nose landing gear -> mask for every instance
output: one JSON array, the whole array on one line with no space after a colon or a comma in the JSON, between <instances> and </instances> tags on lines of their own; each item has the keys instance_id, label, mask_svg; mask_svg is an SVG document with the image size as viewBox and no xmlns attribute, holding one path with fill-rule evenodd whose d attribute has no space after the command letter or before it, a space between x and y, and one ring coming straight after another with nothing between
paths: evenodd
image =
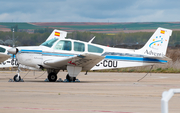
<instances>
[{"instance_id":1,"label":"nose landing gear","mask_svg":"<svg viewBox=\"0 0 180 113\"><path fill-rule=\"evenodd\" d=\"M20 82L21 80L21 76L20 78L19 74L16 74L13 79L15 82Z\"/></svg>"},{"instance_id":2,"label":"nose landing gear","mask_svg":"<svg viewBox=\"0 0 180 113\"><path fill-rule=\"evenodd\" d=\"M13 80L9 80L12 81L14 80L14 82L23 82L23 79L21 79L20 72L21 71L18 65L18 72L13 78Z\"/></svg>"}]
</instances>

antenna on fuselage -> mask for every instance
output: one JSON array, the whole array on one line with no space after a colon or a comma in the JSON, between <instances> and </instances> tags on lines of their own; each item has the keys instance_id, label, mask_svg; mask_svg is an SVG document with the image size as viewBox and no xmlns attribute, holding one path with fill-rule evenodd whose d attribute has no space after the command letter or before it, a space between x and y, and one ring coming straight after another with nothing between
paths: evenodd
<instances>
[{"instance_id":1,"label":"antenna on fuselage","mask_svg":"<svg viewBox=\"0 0 180 113\"><path fill-rule=\"evenodd\" d=\"M96 36L95 36L87 43L90 43L94 40Z\"/></svg>"}]
</instances>

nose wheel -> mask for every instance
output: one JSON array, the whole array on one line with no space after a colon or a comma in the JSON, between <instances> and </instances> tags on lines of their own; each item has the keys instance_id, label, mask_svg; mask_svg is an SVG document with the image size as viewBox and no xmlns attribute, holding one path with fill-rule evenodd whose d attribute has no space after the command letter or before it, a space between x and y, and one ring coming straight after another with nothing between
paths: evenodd
<instances>
[{"instance_id":1,"label":"nose wheel","mask_svg":"<svg viewBox=\"0 0 180 113\"><path fill-rule=\"evenodd\" d=\"M17 82L21 81L21 78L18 73L17 75L15 75L13 79L14 79L15 82Z\"/></svg>"}]
</instances>

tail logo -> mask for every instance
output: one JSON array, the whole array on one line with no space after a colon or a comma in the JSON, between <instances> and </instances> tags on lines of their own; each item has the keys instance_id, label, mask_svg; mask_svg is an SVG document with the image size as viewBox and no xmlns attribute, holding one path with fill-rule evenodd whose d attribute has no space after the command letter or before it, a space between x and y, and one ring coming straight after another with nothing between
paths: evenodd
<instances>
[{"instance_id":1,"label":"tail logo","mask_svg":"<svg viewBox=\"0 0 180 113\"><path fill-rule=\"evenodd\" d=\"M149 47L153 49L157 49L161 46L163 42L163 38L160 36L156 36L156 38L154 38L152 43L149 44Z\"/></svg>"},{"instance_id":2,"label":"tail logo","mask_svg":"<svg viewBox=\"0 0 180 113\"><path fill-rule=\"evenodd\" d=\"M153 49L158 50L159 48L160 47L161 47L164 41L168 41L165 39L160 35L161 36L156 36L156 38L153 38L152 42L149 44L149 47ZM166 33L164 32L166 31L162 30L160 32L162 35Z\"/></svg>"}]
</instances>

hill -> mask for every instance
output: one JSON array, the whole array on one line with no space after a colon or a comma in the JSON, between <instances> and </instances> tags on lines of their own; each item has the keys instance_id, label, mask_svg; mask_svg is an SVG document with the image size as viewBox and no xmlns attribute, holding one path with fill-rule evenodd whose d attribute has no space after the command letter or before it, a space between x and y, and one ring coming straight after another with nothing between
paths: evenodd
<instances>
[{"instance_id":1,"label":"hill","mask_svg":"<svg viewBox=\"0 0 180 113\"><path fill-rule=\"evenodd\" d=\"M152 32L159 27L162 27L179 31L180 29L180 22L149 22L131 23L111 23L93 22L32 22L28 23L24 22L0 22L0 31L10 31L13 26L17 25L19 30L25 30L30 29L32 30L45 28L47 27L55 29L59 29L64 30L69 32L76 31L87 31L99 33L110 33L127 32L125 33L132 32L140 32L138 31L147 32Z\"/></svg>"}]
</instances>

